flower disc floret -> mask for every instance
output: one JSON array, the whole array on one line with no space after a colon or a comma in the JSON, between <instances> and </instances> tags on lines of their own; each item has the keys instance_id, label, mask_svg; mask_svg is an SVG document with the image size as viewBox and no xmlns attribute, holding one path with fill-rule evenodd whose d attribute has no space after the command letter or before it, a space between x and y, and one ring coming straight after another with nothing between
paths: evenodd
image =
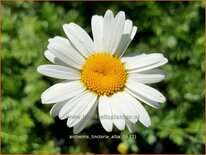
<instances>
[{"instance_id":1,"label":"flower disc floret","mask_svg":"<svg viewBox=\"0 0 206 155\"><path fill-rule=\"evenodd\" d=\"M125 69L124 64L117 58L109 54L105 53L97 53L99 54L94 54L87 59L83 66L83 69L81 73L81 79L84 84L87 88L88 89L94 92L100 96L105 95L109 96L118 91L122 91L124 88L126 81L127 77L127 73Z\"/></svg>"}]
</instances>

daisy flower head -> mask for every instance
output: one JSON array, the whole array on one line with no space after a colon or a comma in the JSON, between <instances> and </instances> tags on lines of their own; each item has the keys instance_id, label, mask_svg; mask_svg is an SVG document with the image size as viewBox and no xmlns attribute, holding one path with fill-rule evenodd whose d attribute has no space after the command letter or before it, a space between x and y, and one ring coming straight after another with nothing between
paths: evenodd
<instances>
[{"instance_id":1,"label":"daisy flower head","mask_svg":"<svg viewBox=\"0 0 206 155\"><path fill-rule=\"evenodd\" d=\"M67 119L67 127L73 127L73 132L76 134L82 131L97 109L100 121L103 127L107 132L111 132L113 128L113 124L120 130L124 130L126 125L130 132L134 132L135 124L139 121L146 127L151 126L151 120L146 110L140 102L143 102L155 108L159 108L159 103L166 102L165 98L160 92L145 84L156 83L164 79L165 75L161 70L156 68L169 62L163 55L158 53L148 54L138 54L134 56L128 56L124 57L123 55L137 32L137 28L130 19L125 19L125 13L121 10L115 17L109 9L104 16L100 16L96 15L92 16L91 23L93 39L79 26L74 23L64 24L63 29L68 38L57 36L49 40L48 49L44 54L47 59L53 63L39 66L36 70L43 75L64 80L52 86L42 93L41 98L43 104L54 104L49 113L53 116L59 116L60 119Z\"/></svg>"}]
</instances>

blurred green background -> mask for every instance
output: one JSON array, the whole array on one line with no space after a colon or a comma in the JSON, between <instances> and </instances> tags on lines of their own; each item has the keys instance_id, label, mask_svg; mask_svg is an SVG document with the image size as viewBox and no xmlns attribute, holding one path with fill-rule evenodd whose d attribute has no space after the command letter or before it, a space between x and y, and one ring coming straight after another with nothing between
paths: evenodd
<instances>
[{"instance_id":1,"label":"blurred green background","mask_svg":"<svg viewBox=\"0 0 206 155\"><path fill-rule=\"evenodd\" d=\"M1 134L2 144L2 153L115 153L204 153L205 138L204 103L204 34L204 6L203 2L3 2L2 11L2 99L1 121L2 125ZM131 138L113 139L93 139L93 140L74 138L68 138L73 134L71 129L66 126L66 121L61 121L57 118L53 118L49 115L50 105L42 105L40 101L40 95L46 88L59 81L45 77L36 72L37 65L48 63L43 54L46 49L48 43L48 39L57 35L65 36L62 27L64 23L74 22L78 24L91 34L91 15L96 14L103 15L107 9L111 9L115 14L121 10L125 11L127 18L131 19L138 28L138 32L126 53L139 52L150 53L159 52L164 54L170 62L162 68L167 72L167 77L162 83L151 85L159 90L166 96L167 100L166 104L162 104L160 109L156 110L144 104L150 115L152 120L152 126L146 129L142 124L138 123L136 127L136 139ZM129 136L128 130L122 131L115 130L111 133L105 132L101 126L99 120L93 120L86 129L81 132L80 135L115 135Z\"/></svg>"}]
</instances>

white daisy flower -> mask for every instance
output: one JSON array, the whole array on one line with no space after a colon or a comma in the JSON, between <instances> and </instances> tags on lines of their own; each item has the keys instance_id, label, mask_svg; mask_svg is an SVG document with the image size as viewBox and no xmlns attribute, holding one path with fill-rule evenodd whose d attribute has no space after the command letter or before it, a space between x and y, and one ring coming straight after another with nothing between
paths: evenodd
<instances>
[{"instance_id":1,"label":"white daisy flower","mask_svg":"<svg viewBox=\"0 0 206 155\"><path fill-rule=\"evenodd\" d=\"M104 16L92 15L91 25L92 27L93 41L90 37L82 28L74 23L64 24L63 27L64 31L68 37L68 39L59 36L49 39L48 50L45 51L45 57L53 63L37 67L38 72L46 76L65 80L52 86L41 94L41 99L43 104L51 104L55 103L50 112L51 116L59 116L60 119L67 119L67 126L72 127L75 134L81 132L92 117L97 108L100 121L103 127L107 132L111 132L113 128L113 124L120 130L124 130L126 125L130 132L134 132L135 124L139 121L146 127L151 126L151 121L147 112L140 102L143 102L155 108L159 108L159 103L166 102L165 98L160 92L146 84L159 82L164 79L165 75L162 71L156 68L169 62L163 55L158 53L150 54L138 54L134 56L122 57L130 43L136 34L137 28L131 20L125 19L125 14L122 10L114 17L112 11L108 10Z\"/></svg>"}]
</instances>

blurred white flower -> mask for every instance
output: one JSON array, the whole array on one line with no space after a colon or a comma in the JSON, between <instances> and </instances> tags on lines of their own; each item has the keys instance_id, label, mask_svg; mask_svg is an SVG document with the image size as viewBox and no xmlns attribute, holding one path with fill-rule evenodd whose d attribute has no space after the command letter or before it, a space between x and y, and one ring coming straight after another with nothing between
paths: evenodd
<instances>
[{"instance_id":1,"label":"blurred white flower","mask_svg":"<svg viewBox=\"0 0 206 155\"><path fill-rule=\"evenodd\" d=\"M138 54L134 56L122 57L130 43L136 34L137 28L131 20L125 19L125 13L121 10L115 17L109 9L104 16L93 15L91 22L92 26L93 41L90 37L81 27L73 23L63 25L64 31L68 37L68 39L59 36L49 39L48 49L45 53L46 58L55 64L50 64L39 66L36 70L42 74L51 77L65 80L62 82L54 85L41 94L42 104L49 104L55 103L50 112L51 116L59 116L60 119L67 119L67 126L72 127L75 134L81 132L85 127L87 123L92 117L98 106L98 112L101 124L106 131L111 132L114 124L119 130L124 130L126 125L131 133L134 130L136 122L139 120L143 125L147 127L151 125L151 121L147 112L140 102L141 101L155 108L159 108L159 103L165 102L165 98L160 92L145 84L160 82L165 76L163 72L156 68L165 64L169 61L161 54L156 53L152 54Z\"/></svg>"}]
</instances>

